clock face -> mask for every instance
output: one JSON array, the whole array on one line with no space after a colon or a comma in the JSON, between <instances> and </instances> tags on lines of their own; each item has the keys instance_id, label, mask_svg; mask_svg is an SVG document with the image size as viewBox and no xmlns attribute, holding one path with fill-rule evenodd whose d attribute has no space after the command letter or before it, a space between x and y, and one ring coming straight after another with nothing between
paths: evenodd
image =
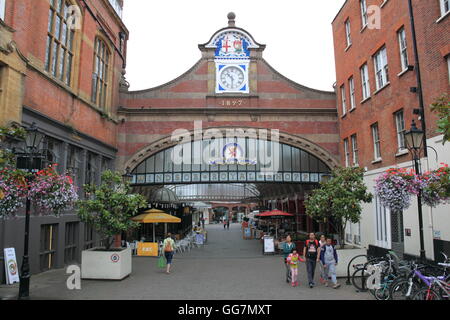
<instances>
[{"instance_id":1,"label":"clock face","mask_svg":"<svg viewBox=\"0 0 450 320\"><path fill-rule=\"evenodd\" d=\"M236 90L240 88L241 88L244 83L245 79L244 73L241 68L234 66L231 66L224 68L220 74L220 82L225 89L230 90Z\"/></svg>"}]
</instances>

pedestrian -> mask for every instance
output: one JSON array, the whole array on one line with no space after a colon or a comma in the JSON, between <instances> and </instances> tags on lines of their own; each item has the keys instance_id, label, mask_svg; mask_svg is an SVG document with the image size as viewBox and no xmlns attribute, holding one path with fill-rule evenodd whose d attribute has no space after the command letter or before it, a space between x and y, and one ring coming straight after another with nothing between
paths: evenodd
<instances>
[{"instance_id":1,"label":"pedestrian","mask_svg":"<svg viewBox=\"0 0 450 320\"><path fill-rule=\"evenodd\" d=\"M328 280L330 277L333 284L333 288L336 289L340 287L340 283L337 283L336 274L336 267L338 260L337 251L335 247L332 243L332 239L327 237L326 244L320 251L320 259L322 262L326 271L326 277L325 286L328 286Z\"/></svg>"},{"instance_id":2,"label":"pedestrian","mask_svg":"<svg viewBox=\"0 0 450 320\"><path fill-rule=\"evenodd\" d=\"M287 261L290 265L291 281L292 288L298 286L298 265L300 261L304 261L299 255L296 249L293 249L292 253L288 255L287 260Z\"/></svg>"},{"instance_id":3,"label":"pedestrian","mask_svg":"<svg viewBox=\"0 0 450 320\"><path fill-rule=\"evenodd\" d=\"M174 253L175 247L175 241L172 239L171 234L172 233L167 233L165 240L164 238L163 247L164 253L166 260L167 264L166 271L167 274L170 274L170 270Z\"/></svg>"},{"instance_id":4,"label":"pedestrian","mask_svg":"<svg viewBox=\"0 0 450 320\"><path fill-rule=\"evenodd\" d=\"M203 216L201 219L202 227L202 229L205 229L205 219Z\"/></svg>"},{"instance_id":5,"label":"pedestrian","mask_svg":"<svg viewBox=\"0 0 450 320\"><path fill-rule=\"evenodd\" d=\"M227 224L226 225L228 230L229 230L230 224L230 219L227 219Z\"/></svg>"},{"instance_id":6,"label":"pedestrian","mask_svg":"<svg viewBox=\"0 0 450 320\"><path fill-rule=\"evenodd\" d=\"M310 233L309 238L306 242L303 252L303 256L306 262L306 265L309 285L311 289L315 286L314 277L315 272L316 264L319 260L320 248L318 240L315 237L315 233Z\"/></svg>"},{"instance_id":7,"label":"pedestrian","mask_svg":"<svg viewBox=\"0 0 450 320\"><path fill-rule=\"evenodd\" d=\"M327 280L327 275L326 275L324 266L321 260L319 261L320 275L320 282L324 285ZM323 247L326 243L326 238L324 234L323 233L320 237L319 244L320 249L322 250Z\"/></svg>"},{"instance_id":8,"label":"pedestrian","mask_svg":"<svg viewBox=\"0 0 450 320\"><path fill-rule=\"evenodd\" d=\"M223 218L224 230L226 229L226 223L227 225L226 221L226 220L227 219Z\"/></svg>"},{"instance_id":9,"label":"pedestrian","mask_svg":"<svg viewBox=\"0 0 450 320\"><path fill-rule=\"evenodd\" d=\"M296 249L296 245L292 242L290 234L289 236L288 234L282 247L283 253L283 259L286 269L286 281L287 283L291 282L291 270L289 262L287 260L288 256Z\"/></svg>"}]
</instances>

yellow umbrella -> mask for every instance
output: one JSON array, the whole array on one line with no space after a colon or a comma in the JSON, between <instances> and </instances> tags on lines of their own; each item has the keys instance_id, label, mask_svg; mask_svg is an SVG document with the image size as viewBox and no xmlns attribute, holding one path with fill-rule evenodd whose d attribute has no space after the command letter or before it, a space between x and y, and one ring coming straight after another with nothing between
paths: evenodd
<instances>
[{"instance_id":1,"label":"yellow umbrella","mask_svg":"<svg viewBox=\"0 0 450 320\"><path fill-rule=\"evenodd\" d=\"M167 214L164 211L156 209L145 210L142 214L132 218L131 220L141 223L153 223L153 241L155 241L155 227L154 223L165 223L165 231L167 227L167 223L180 223L181 219L177 217Z\"/></svg>"}]
</instances>

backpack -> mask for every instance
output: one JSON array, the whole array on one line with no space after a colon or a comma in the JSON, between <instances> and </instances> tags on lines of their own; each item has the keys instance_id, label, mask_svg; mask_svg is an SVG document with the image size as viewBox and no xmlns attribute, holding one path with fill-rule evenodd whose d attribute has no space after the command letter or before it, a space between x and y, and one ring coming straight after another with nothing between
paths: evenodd
<instances>
[{"instance_id":1,"label":"backpack","mask_svg":"<svg viewBox=\"0 0 450 320\"><path fill-rule=\"evenodd\" d=\"M167 252L172 252L173 250L172 245L170 240L167 240L167 242L164 248L164 251Z\"/></svg>"}]
</instances>

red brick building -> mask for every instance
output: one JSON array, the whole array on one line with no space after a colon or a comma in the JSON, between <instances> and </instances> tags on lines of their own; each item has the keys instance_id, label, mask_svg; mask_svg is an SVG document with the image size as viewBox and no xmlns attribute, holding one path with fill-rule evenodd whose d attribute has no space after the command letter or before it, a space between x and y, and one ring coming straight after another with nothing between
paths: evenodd
<instances>
[{"instance_id":1,"label":"red brick building","mask_svg":"<svg viewBox=\"0 0 450 320\"><path fill-rule=\"evenodd\" d=\"M117 108L119 104L119 87L125 84L122 74L126 64L126 43L128 31L121 19L122 0L0 0L4 14L0 18L1 42L1 83L7 88L1 92L0 100L2 104L0 115L3 124L19 123L28 126L34 122L47 137L42 147L52 152L49 161L58 163L61 171L70 170L80 188L85 183L98 182L102 170L114 167L117 148ZM60 217L48 216L31 218L30 235L30 261L32 273L63 266L80 259L81 250L91 247L97 239L90 227L79 222L76 212L69 212ZM20 212L18 219L2 220L0 247L16 247L17 258L22 257L24 220ZM13 102L3 104L6 98Z\"/></svg>"},{"instance_id":2,"label":"red brick building","mask_svg":"<svg viewBox=\"0 0 450 320\"><path fill-rule=\"evenodd\" d=\"M417 87L417 81L414 69L415 59L408 1L380 0L347 0L332 23L334 40L336 67L336 86L340 132L340 155L341 163L348 166L357 165L366 168L366 182L371 187L377 174L392 166L411 166L411 157L404 145L404 131L410 129L413 118L420 128L420 118L412 111L419 108L418 94L410 91L411 87ZM438 0L422 1L412 0L424 102L424 113L428 145L434 147L438 152L438 161L430 149L428 157L422 160L423 168L435 168L441 162L448 162L450 150L439 143L442 138L436 131L436 115L430 112L429 105L444 93L449 93L450 20L448 18L448 2ZM376 203L366 206L360 226L350 226L347 231L349 242L355 242L364 246L371 245L386 248L397 248L403 252L415 255L418 247L417 206L410 208L401 218L401 213L392 213L392 218ZM434 231L439 231L443 239L450 240L450 234L442 229L437 221L449 223L443 215L447 208L428 209L423 221L426 227L427 255L432 258ZM412 236L404 237L405 229L413 229ZM381 227L387 221L388 228Z\"/></svg>"}]
</instances>

